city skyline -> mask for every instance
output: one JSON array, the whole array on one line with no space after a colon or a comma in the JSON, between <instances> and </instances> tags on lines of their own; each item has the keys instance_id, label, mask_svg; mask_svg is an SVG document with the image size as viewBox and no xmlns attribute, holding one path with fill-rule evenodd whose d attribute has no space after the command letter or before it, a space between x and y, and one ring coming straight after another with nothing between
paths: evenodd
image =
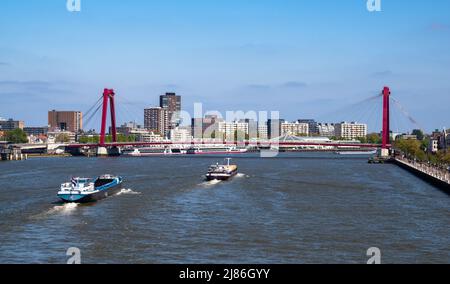
<instances>
[{"instance_id":1,"label":"city skyline","mask_svg":"<svg viewBox=\"0 0 450 284\"><path fill-rule=\"evenodd\" d=\"M435 1L432 6L423 1L383 1L383 12L367 12L365 0L358 4L322 0L313 2L287 1L280 3L273 1L239 3L232 1L211 4L205 1L173 1L169 3L165 1L135 1L131 6L116 1L100 2L82 1L82 12L70 13L65 8L65 3L27 3L27 9L22 8L21 1L1 1L0 10L4 12L0 20L2 35L0 42L0 95L3 102L0 108L0 116L25 121L30 126L46 125L46 112L51 109L78 110L85 112L98 98L102 89L107 86L117 90L118 96L147 108L158 103L158 96L167 92L175 92L183 96L185 109L191 113L194 102L202 102L207 110L280 111L282 117L291 121L304 117L326 122L337 122L344 119L333 118L328 113L377 93L383 85L390 85L394 95L422 125L427 132L450 125L446 111L450 101L450 82L448 82L450 57L446 51L450 48L449 1ZM18 16L24 19L20 24L15 21ZM108 14L110 18L106 21L103 14Z\"/></svg>"}]
</instances>

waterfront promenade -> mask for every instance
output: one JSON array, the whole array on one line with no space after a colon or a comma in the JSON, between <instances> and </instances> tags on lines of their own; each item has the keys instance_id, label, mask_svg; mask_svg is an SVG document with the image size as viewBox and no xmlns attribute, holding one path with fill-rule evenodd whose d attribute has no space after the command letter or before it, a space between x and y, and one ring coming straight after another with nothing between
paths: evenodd
<instances>
[{"instance_id":1,"label":"waterfront promenade","mask_svg":"<svg viewBox=\"0 0 450 284\"><path fill-rule=\"evenodd\" d=\"M408 168L421 173L431 178L436 180L449 187L450 187L450 173L446 170L438 168L427 163L424 163L398 156L400 157L395 157L395 161L400 165L402 165L406 168Z\"/></svg>"}]
</instances>

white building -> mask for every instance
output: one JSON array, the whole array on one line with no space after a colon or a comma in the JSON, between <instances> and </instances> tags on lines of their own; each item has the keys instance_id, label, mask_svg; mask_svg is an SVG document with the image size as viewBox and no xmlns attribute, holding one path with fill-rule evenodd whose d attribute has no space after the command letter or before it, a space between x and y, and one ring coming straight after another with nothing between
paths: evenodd
<instances>
[{"instance_id":1,"label":"white building","mask_svg":"<svg viewBox=\"0 0 450 284\"><path fill-rule=\"evenodd\" d=\"M76 139L76 135L74 132L66 131L62 131L58 129L54 129L56 130L50 131L47 134L47 141L49 144L62 143L75 143Z\"/></svg>"},{"instance_id":2,"label":"white building","mask_svg":"<svg viewBox=\"0 0 450 284\"><path fill-rule=\"evenodd\" d=\"M430 141L429 148L428 150L433 153L437 153L439 150L439 142L441 142L437 139L431 139Z\"/></svg>"},{"instance_id":3,"label":"white building","mask_svg":"<svg viewBox=\"0 0 450 284\"><path fill-rule=\"evenodd\" d=\"M336 135L339 138L346 140L354 140L362 137L366 137L367 135L367 124L363 124L354 122L349 123L347 122L343 122L335 125L335 129Z\"/></svg>"},{"instance_id":4,"label":"white building","mask_svg":"<svg viewBox=\"0 0 450 284\"><path fill-rule=\"evenodd\" d=\"M286 135L299 136L308 136L309 134L309 124L307 123L303 123L295 122L291 123L287 122L283 122L282 124L281 122L281 134L282 136Z\"/></svg>"},{"instance_id":5,"label":"white building","mask_svg":"<svg viewBox=\"0 0 450 284\"><path fill-rule=\"evenodd\" d=\"M268 127L267 122L258 122L258 138L263 140L267 140L268 138Z\"/></svg>"},{"instance_id":6,"label":"white building","mask_svg":"<svg viewBox=\"0 0 450 284\"><path fill-rule=\"evenodd\" d=\"M163 137L160 135L150 131L143 130L141 131L134 131L130 134L135 135L136 135L136 138L137 142L143 142L148 143L155 142L159 142L163 141Z\"/></svg>"},{"instance_id":7,"label":"white building","mask_svg":"<svg viewBox=\"0 0 450 284\"><path fill-rule=\"evenodd\" d=\"M333 123L319 123L317 127L318 127L318 132L320 136L325 137L336 137L335 126Z\"/></svg>"},{"instance_id":8,"label":"white building","mask_svg":"<svg viewBox=\"0 0 450 284\"><path fill-rule=\"evenodd\" d=\"M176 128L171 130L170 133L170 138L172 142L190 142L192 139L191 133L191 129L180 127L176 127Z\"/></svg>"},{"instance_id":9,"label":"white building","mask_svg":"<svg viewBox=\"0 0 450 284\"><path fill-rule=\"evenodd\" d=\"M238 121L231 122L227 122L221 121L223 122L218 122L218 132L222 133L226 134L224 135L229 139L234 137L237 130L239 136L241 134L248 135L249 133L249 124L246 122L236 122Z\"/></svg>"}]
</instances>

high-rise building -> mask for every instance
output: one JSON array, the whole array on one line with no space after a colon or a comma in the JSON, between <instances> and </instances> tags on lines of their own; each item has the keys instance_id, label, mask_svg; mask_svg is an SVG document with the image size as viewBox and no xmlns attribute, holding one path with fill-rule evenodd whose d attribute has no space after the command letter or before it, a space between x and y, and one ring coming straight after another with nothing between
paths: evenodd
<instances>
[{"instance_id":1,"label":"high-rise building","mask_svg":"<svg viewBox=\"0 0 450 284\"><path fill-rule=\"evenodd\" d=\"M0 120L0 131L9 131L17 129L23 129L24 127L24 122L22 121L18 121L11 119L7 120Z\"/></svg>"},{"instance_id":2,"label":"high-rise building","mask_svg":"<svg viewBox=\"0 0 450 284\"><path fill-rule=\"evenodd\" d=\"M335 125L335 129L336 135L339 138L347 140L352 140L360 138L368 136L367 135L367 124L363 124L354 122L349 123L347 122L343 122Z\"/></svg>"},{"instance_id":3,"label":"high-rise building","mask_svg":"<svg viewBox=\"0 0 450 284\"><path fill-rule=\"evenodd\" d=\"M82 117L83 119L82 112L76 111L59 111L53 110L48 112L48 124L51 129L58 129L62 131L69 131L75 133L79 133L83 128Z\"/></svg>"},{"instance_id":4,"label":"high-rise building","mask_svg":"<svg viewBox=\"0 0 450 284\"><path fill-rule=\"evenodd\" d=\"M300 123L304 123L308 124L309 130L309 136L319 135L318 128L318 123L313 119L299 119L298 122Z\"/></svg>"},{"instance_id":5,"label":"high-rise building","mask_svg":"<svg viewBox=\"0 0 450 284\"><path fill-rule=\"evenodd\" d=\"M169 111L165 108L157 107L153 107L155 108L149 108L144 110L144 128L145 128L150 131L156 132L165 137L168 137L170 129L169 126L168 119Z\"/></svg>"},{"instance_id":6,"label":"high-rise building","mask_svg":"<svg viewBox=\"0 0 450 284\"><path fill-rule=\"evenodd\" d=\"M179 113L181 110L181 96L178 96L174 93L166 93L165 95L161 95L160 98L160 107L162 108L166 108L168 111L169 128L172 129L180 125L181 122Z\"/></svg>"}]
</instances>

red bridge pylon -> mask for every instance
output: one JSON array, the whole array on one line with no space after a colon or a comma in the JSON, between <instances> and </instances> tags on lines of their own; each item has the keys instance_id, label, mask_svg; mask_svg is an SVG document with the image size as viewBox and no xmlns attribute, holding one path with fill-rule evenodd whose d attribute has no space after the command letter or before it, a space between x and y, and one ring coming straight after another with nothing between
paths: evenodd
<instances>
[{"instance_id":1,"label":"red bridge pylon","mask_svg":"<svg viewBox=\"0 0 450 284\"><path fill-rule=\"evenodd\" d=\"M107 144L105 144L106 128L107 112L108 100L110 103L111 120L112 136L112 142L115 143L117 142L116 124L115 107L114 98L115 94L113 89L108 89L104 88L103 98L102 119L101 131L100 138L100 146L103 147Z\"/></svg>"}]
</instances>

